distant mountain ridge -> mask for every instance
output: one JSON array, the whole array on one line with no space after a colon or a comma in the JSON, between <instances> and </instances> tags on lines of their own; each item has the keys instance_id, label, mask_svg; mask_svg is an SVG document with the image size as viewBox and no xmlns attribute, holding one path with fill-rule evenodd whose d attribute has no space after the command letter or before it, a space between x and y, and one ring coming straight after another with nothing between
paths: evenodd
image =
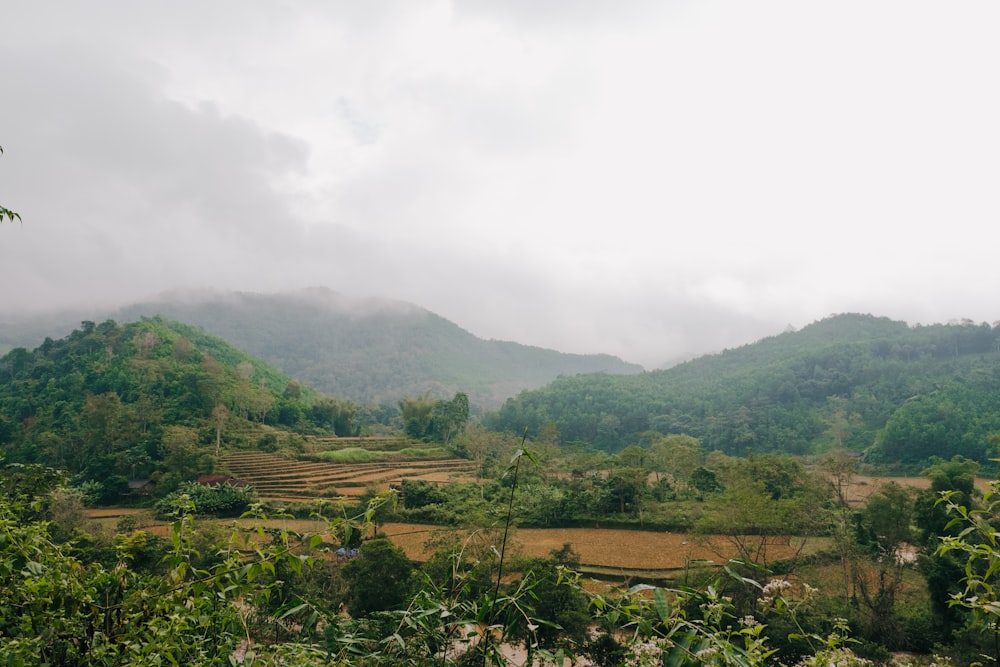
<instances>
[{"instance_id":1,"label":"distant mountain ridge","mask_svg":"<svg viewBox=\"0 0 1000 667\"><path fill-rule=\"evenodd\" d=\"M486 416L485 423L494 429L533 434L552 423L565 441L584 441L611 452L641 441L645 434L686 434L698 438L706 449L741 455L751 451L814 454L836 447L866 453L870 461L918 469L932 457L961 455L985 463L996 456L1000 429L1000 326L968 321L911 327L907 323L864 314L841 314L747 345L698 358L667 369L630 376L591 375L562 379L508 400L500 411Z\"/></svg>"},{"instance_id":2,"label":"distant mountain ridge","mask_svg":"<svg viewBox=\"0 0 1000 667\"><path fill-rule=\"evenodd\" d=\"M428 392L443 399L459 391L467 393L472 404L482 409L496 409L507 398L523 390L542 386L562 376L599 372L630 375L644 369L610 355L569 354L511 342L480 339L455 324L415 304L385 299L355 299L326 288L314 288L273 294L210 291L167 294L157 300L131 305L109 315L120 322L158 315L194 325L267 362L291 376L326 393L364 403L394 403L403 396L415 396Z\"/></svg>"}]
</instances>

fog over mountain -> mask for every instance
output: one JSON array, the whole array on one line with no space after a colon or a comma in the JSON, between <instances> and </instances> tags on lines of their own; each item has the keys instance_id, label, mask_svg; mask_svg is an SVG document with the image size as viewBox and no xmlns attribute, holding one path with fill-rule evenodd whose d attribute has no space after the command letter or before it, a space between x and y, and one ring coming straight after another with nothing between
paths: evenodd
<instances>
[{"instance_id":1,"label":"fog over mountain","mask_svg":"<svg viewBox=\"0 0 1000 667\"><path fill-rule=\"evenodd\" d=\"M280 293L262 294L203 290L171 293L97 316L97 320L113 319L121 323L159 317L194 325L266 361L293 378L326 393L364 403L394 403L403 397L428 393L437 398L449 398L457 392L465 392L476 410L498 408L505 399L526 389L539 387L561 376L594 373L633 374L643 369L609 355L577 355L504 341L480 339L451 322L416 305L396 300L350 297L321 287ZM0 327L0 351L15 346L35 347L46 337L61 338L80 322L67 312L61 322L49 316Z\"/></svg>"},{"instance_id":2,"label":"fog over mountain","mask_svg":"<svg viewBox=\"0 0 1000 667\"><path fill-rule=\"evenodd\" d=\"M61 307L101 313L167 290L211 289L265 293L323 286L351 295L396 299L420 305L478 336L576 353L609 353L650 368L745 343L840 312L865 312L913 323L990 320L1000 279L994 269L1000 182L1000 90L995 86L1000 5L984 0L951 5L919 1L807 3L790 0L602 3L456 2L452 0L391 0L387 3L127 2L78 3L58 0L5 7L0 73L0 204L20 213L24 222L0 223L0 265L15 285L0 296L0 321Z\"/></svg>"}]
</instances>

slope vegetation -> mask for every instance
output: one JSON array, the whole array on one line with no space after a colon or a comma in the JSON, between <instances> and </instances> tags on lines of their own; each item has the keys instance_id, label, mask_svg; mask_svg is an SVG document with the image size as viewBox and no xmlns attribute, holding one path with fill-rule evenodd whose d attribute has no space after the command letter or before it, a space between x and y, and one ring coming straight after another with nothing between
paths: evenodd
<instances>
[{"instance_id":1,"label":"slope vegetation","mask_svg":"<svg viewBox=\"0 0 1000 667\"><path fill-rule=\"evenodd\" d=\"M191 326L156 318L122 325L110 320L99 324L88 322L59 342L47 339L34 351L17 347L0 359L0 452L8 463L37 463L68 470L100 500L115 501L126 488L127 479L151 478L164 489L211 470L220 445L246 448L291 446L307 434L333 434L338 402L291 382L286 374Z\"/></svg>"},{"instance_id":2,"label":"slope vegetation","mask_svg":"<svg viewBox=\"0 0 1000 667\"><path fill-rule=\"evenodd\" d=\"M627 377L601 374L561 379L541 389L523 392L485 420L493 428L536 433L546 424L554 424L564 441L585 441L612 452L639 441L642 432L683 433L698 437L707 449L742 455L749 450L806 454L835 447L868 452L872 461L916 466L933 456L950 457L957 454L983 461L995 455L996 445L990 439L1000 428L1000 329L972 323L910 327L905 323L868 315L848 314L821 320L797 332L789 332L739 348L694 360L669 369Z\"/></svg>"},{"instance_id":3,"label":"slope vegetation","mask_svg":"<svg viewBox=\"0 0 1000 667\"><path fill-rule=\"evenodd\" d=\"M197 326L264 360L304 383L331 394L364 403L394 403L400 398L429 392L437 398L450 397L457 391L465 392L473 405L488 409L498 408L506 398L524 389L540 387L562 375L599 372L627 374L640 372L642 368L609 355L586 355L568 354L504 341L482 340L443 318L411 304L386 300L353 300L326 289L316 288L283 294L208 293L186 298L168 298L123 309L116 317L126 320L157 314Z\"/></svg>"}]
</instances>

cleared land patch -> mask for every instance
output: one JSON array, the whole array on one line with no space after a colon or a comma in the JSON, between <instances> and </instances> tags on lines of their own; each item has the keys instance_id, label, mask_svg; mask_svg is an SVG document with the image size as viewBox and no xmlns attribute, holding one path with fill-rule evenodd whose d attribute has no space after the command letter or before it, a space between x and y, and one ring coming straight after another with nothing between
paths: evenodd
<instances>
[{"instance_id":1,"label":"cleared land patch","mask_svg":"<svg viewBox=\"0 0 1000 667\"><path fill-rule=\"evenodd\" d=\"M568 543L578 556L585 572L609 574L665 576L705 560L719 565L737 555L735 546L725 537L716 535L695 537L684 533L592 528L520 528L513 532L514 545L525 556L546 557ZM410 524L388 523L378 529L406 552L412 560L423 561L430 556L423 545L435 530L450 530L435 526L421 526ZM801 547L804 554L814 553L830 546L830 539L821 537L792 537L779 544L769 545L768 556L771 561L792 558Z\"/></svg>"},{"instance_id":2,"label":"cleared land patch","mask_svg":"<svg viewBox=\"0 0 1000 667\"><path fill-rule=\"evenodd\" d=\"M931 485L931 480L925 477L916 476L902 477L853 475L844 487L845 497L852 506L859 506L867 502L868 498L879 491L885 485L893 483L903 487L911 487L919 489L929 489ZM975 487L981 492L988 490L991 478L976 478Z\"/></svg>"},{"instance_id":3,"label":"cleared land patch","mask_svg":"<svg viewBox=\"0 0 1000 667\"><path fill-rule=\"evenodd\" d=\"M420 480L442 484L453 482L474 480L475 463L466 459L452 458L428 459L421 458L409 459L404 456L368 462L342 463L292 460L261 452L233 452L220 457L220 468L234 477L250 484L262 500L280 502L311 502L319 499L339 496L356 497L363 495L370 487L383 492L391 486L400 484L403 479Z\"/></svg>"},{"instance_id":4,"label":"cleared land patch","mask_svg":"<svg viewBox=\"0 0 1000 667\"><path fill-rule=\"evenodd\" d=\"M584 574L608 580L639 578L655 579L675 576L687 569L721 564L736 556L735 547L726 537L717 535L693 536L682 533L592 528L518 528L511 532L510 553L543 558L568 543L580 559L580 571ZM427 560L431 554L425 545L437 533L458 533L464 536L465 531L433 525L398 523L386 523L378 528L379 533L387 536L413 560L419 562ZM772 544L768 551L770 561L792 558L801 547L801 554L815 553L831 546L828 537L791 537L782 544ZM312 519L274 518L264 523L266 527L297 533L323 535L329 544L333 542L325 522ZM170 522L154 520L146 510L139 527L162 537L169 536ZM135 510L89 510L88 515L111 530L117 517ZM248 528L260 525L257 519L198 519L228 526L237 523Z\"/></svg>"}]
</instances>

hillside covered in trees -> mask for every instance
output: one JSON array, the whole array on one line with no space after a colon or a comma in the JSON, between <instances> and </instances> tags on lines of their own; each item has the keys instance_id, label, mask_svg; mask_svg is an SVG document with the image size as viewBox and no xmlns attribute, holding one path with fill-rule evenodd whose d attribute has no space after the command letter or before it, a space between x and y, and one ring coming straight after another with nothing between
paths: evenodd
<instances>
[{"instance_id":1,"label":"hillside covered in trees","mask_svg":"<svg viewBox=\"0 0 1000 667\"><path fill-rule=\"evenodd\" d=\"M294 378L321 391L363 403L394 403L403 397L429 393L438 398L448 398L460 391L468 395L474 409L498 409L504 400L522 390L540 387L560 376L599 372L625 374L641 372L642 368L612 356L570 354L511 342L480 339L457 325L416 305L384 299L355 300L322 287L277 294L228 293L212 292L171 296L129 306L94 319L109 317L119 321L131 321L158 315L199 327L260 358ZM46 336L56 336L68 331L82 318L74 316L61 324L58 317L52 314L25 321L0 323L0 354L6 346L34 347Z\"/></svg>"},{"instance_id":2,"label":"hillside covered in trees","mask_svg":"<svg viewBox=\"0 0 1000 667\"><path fill-rule=\"evenodd\" d=\"M95 500L115 500L126 490L128 479L153 478L164 491L212 468L224 428L228 445L266 449L278 446L278 439L313 433L354 435L354 404L318 394L264 363L195 328L156 318L122 325L110 320L99 324L88 322L59 342L48 338L34 352L18 347L0 359L0 450L8 463L40 463L74 473L78 484L88 483Z\"/></svg>"},{"instance_id":3,"label":"hillside covered in trees","mask_svg":"<svg viewBox=\"0 0 1000 667\"><path fill-rule=\"evenodd\" d=\"M787 332L740 348L702 357L669 369L628 376L601 374L562 378L541 389L522 392L485 420L491 428L535 434L551 423L565 442L583 441L612 453L641 440L642 433L685 434L698 438L706 449L739 455L749 451L806 454L838 447L865 453L871 462L917 466L932 456L947 458L958 455L984 462L997 453L991 437L1000 431L1000 329L986 324L963 323L912 327L902 322L860 314L845 314L824 319L795 332Z\"/></svg>"}]
</instances>

